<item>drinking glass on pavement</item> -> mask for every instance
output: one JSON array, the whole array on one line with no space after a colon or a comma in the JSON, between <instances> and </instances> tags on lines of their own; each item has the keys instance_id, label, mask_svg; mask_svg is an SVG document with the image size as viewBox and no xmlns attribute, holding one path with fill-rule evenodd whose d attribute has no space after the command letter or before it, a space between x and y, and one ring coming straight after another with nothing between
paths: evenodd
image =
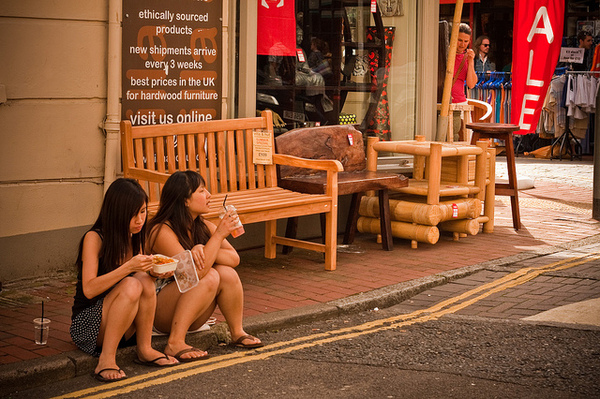
<instances>
[{"instance_id":1,"label":"drinking glass on pavement","mask_svg":"<svg viewBox=\"0 0 600 399\"><path fill-rule=\"evenodd\" d=\"M51 320L47 318L37 318L33 320L34 326L34 340L37 345L46 345L48 337L49 331L49 325Z\"/></svg>"}]
</instances>

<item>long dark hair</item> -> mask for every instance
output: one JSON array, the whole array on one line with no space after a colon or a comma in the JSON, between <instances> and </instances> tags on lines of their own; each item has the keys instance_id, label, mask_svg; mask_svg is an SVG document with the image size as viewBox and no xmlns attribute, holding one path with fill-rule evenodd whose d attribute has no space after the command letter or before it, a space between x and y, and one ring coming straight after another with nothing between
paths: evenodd
<instances>
[{"instance_id":1,"label":"long dark hair","mask_svg":"<svg viewBox=\"0 0 600 399\"><path fill-rule=\"evenodd\" d=\"M210 231L201 216L193 219L186 206L186 200L201 186L205 186L205 181L199 173L189 170L187 171L178 171L172 174L167 180L162 188L158 212L148 223L148 231L150 235L156 237L157 231L155 227L161 228L163 224L167 224L175 233L180 243L184 248L190 250L197 244L205 244L210 237ZM150 243L147 247L151 251L154 243Z\"/></svg>"},{"instance_id":2,"label":"long dark hair","mask_svg":"<svg viewBox=\"0 0 600 399\"><path fill-rule=\"evenodd\" d=\"M94 231L102 237L102 244L100 254L99 275L107 273L117 268L124 260L130 247L134 256L143 253L146 223L139 233L130 236L130 222L143 206L147 206L148 196L136 180L124 178L119 178L110 185L104 197L99 216L89 231ZM82 263L83 237L80 243L77 264L78 271L81 271Z\"/></svg>"},{"instance_id":3,"label":"long dark hair","mask_svg":"<svg viewBox=\"0 0 600 399\"><path fill-rule=\"evenodd\" d=\"M487 39L489 42L489 37L485 35L480 35L482 36L477 37L473 45L473 48L476 56L479 56L480 51L480 47L483 41ZM489 48L488 55L487 55L489 60L491 60L491 48L490 46ZM490 45L491 46L491 42Z\"/></svg>"}]
</instances>

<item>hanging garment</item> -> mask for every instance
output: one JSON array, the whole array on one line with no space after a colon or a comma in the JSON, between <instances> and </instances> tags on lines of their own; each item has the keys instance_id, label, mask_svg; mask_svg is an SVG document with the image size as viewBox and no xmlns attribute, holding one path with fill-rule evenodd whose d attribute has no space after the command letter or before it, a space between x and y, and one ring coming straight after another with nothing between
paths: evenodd
<instances>
[{"instance_id":1,"label":"hanging garment","mask_svg":"<svg viewBox=\"0 0 600 399\"><path fill-rule=\"evenodd\" d=\"M504 84L503 86L502 84L501 93L500 112L499 111L500 117L500 123L505 123L504 114L505 96Z\"/></svg>"},{"instance_id":2,"label":"hanging garment","mask_svg":"<svg viewBox=\"0 0 600 399\"><path fill-rule=\"evenodd\" d=\"M576 95L579 89L581 90L579 86L578 79L576 75L568 75L566 101L567 111L567 115L575 119L581 119L585 118L586 114L577 104L577 100Z\"/></svg>"},{"instance_id":3,"label":"hanging garment","mask_svg":"<svg viewBox=\"0 0 600 399\"><path fill-rule=\"evenodd\" d=\"M585 81L587 93L587 97L585 101L586 105L585 110L589 113L595 113L595 94L597 86L597 82L596 78L591 75L585 74Z\"/></svg>"},{"instance_id":4,"label":"hanging garment","mask_svg":"<svg viewBox=\"0 0 600 399\"><path fill-rule=\"evenodd\" d=\"M550 99L548 105L554 110L554 133L555 137L560 137L565 131L566 127L567 111L565 107L564 96L566 93L564 89L567 79L567 75L562 75L551 80L550 87Z\"/></svg>"},{"instance_id":5,"label":"hanging garment","mask_svg":"<svg viewBox=\"0 0 600 399\"><path fill-rule=\"evenodd\" d=\"M539 122L536 131L541 138L550 138L554 137L555 133L555 127L554 125L556 108L555 105L556 101L552 93L551 85L549 85L543 104Z\"/></svg>"},{"instance_id":6,"label":"hanging garment","mask_svg":"<svg viewBox=\"0 0 600 399\"><path fill-rule=\"evenodd\" d=\"M567 115L571 116L570 121L573 125L570 129L574 136L580 139L585 139L589 123L589 113L588 111L591 107L589 91L592 90L590 77L586 74L578 74L576 75L569 75L567 99L568 111Z\"/></svg>"},{"instance_id":7,"label":"hanging garment","mask_svg":"<svg viewBox=\"0 0 600 399\"><path fill-rule=\"evenodd\" d=\"M576 81L574 97L574 103L578 108L582 112L578 115L575 115L575 118L582 119L584 113L589 112L589 82L589 77L584 75L576 75Z\"/></svg>"}]
</instances>

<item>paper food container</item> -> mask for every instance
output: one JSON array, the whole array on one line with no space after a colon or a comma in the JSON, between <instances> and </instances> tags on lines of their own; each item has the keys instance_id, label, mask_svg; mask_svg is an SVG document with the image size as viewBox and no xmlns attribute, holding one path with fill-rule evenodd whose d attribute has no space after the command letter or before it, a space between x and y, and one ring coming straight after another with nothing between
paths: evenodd
<instances>
[{"instance_id":1,"label":"paper food container","mask_svg":"<svg viewBox=\"0 0 600 399\"><path fill-rule=\"evenodd\" d=\"M191 251L187 250L172 257L178 261L178 263L174 273L175 280L177 284L179 291L183 293L189 290L197 285L199 281L195 264L192 256Z\"/></svg>"},{"instance_id":2,"label":"paper food container","mask_svg":"<svg viewBox=\"0 0 600 399\"><path fill-rule=\"evenodd\" d=\"M175 270L179 261L170 257L164 255L156 254L153 257L153 272L156 274L161 274Z\"/></svg>"}]
</instances>

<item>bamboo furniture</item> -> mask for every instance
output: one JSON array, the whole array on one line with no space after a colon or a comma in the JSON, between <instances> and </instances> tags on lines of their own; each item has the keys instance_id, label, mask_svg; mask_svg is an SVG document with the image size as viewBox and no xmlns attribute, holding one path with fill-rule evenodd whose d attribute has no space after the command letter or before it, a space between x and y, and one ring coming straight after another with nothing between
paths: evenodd
<instances>
[{"instance_id":1,"label":"bamboo furniture","mask_svg":"<svg viewBox=\"0 0 600 399\"><path fill-rule=\"evenodd\" d=\"M411 240L411 247L416 248L418 242L436 243L439 238L439 228L452 232L455 240L466 234L474 235L478 233L480 224L483 224L483 232L492 233L494 220L495 152L487 147L487 141L481 141L474 145L462 143L428 142L418 136L418 140L383 142L375 140L369 142L367 153L370 169L376 168L377 152L382 151L414 155L413 176L407 187L394 190L390 197L390 207L392 230L394 236ZM374 198L362 198L358 227L359 231L377 233L373 219L378 218L374 206Z\"/></svg>"},{"instance_id":2,"label":"bamboo furniture","mask_svg":"<svg viewBox=\"0 0 600 399\"><path fill-rule=\"evenodd\" d=\"M134 126L127 120L121 122L122 159L124 176L137 179L149 195L149 215L156 213L161 188L171 173L180 170L195 170L202 175L212 196L209 205L210 211L204 215L205 219L217 223L224 199L227 195L227 204L235 206L243 224L265 222L265 258L276 258L276 244L298 247L325 253L325 270L336 270L338 186L338 174L343 168L338 160L312 160L274 153L274 137L271 111L263 111L260 117L160 125ZM278 187L276 165L283 165L322 170L326 175L325 193L317 194L300 193ZM277 235L277 220L297 216L325 213L325 244L291 239ZM263 163L254 162L259 157Z\"/></svg>"},{"instance_id":3,"label":"bamboo furniture","mask_svg":"<svg viewBox=\"0 0 600 399\"><path fill-rule=\"evenodd\" d=\"M511 124L489 123L473 123L466 126L473 130L472 144L478 140L488 138L502 140L505 142L508 177L508 183L495 183L496 195L510 196L511 202L511 207L513 226L515 230L519 230L520 226L520 214L518 200L518 189L515 162L515 156L512 136L514 131L517 131L521 128L517 125Z\"/></svg>"}]
</instances>

